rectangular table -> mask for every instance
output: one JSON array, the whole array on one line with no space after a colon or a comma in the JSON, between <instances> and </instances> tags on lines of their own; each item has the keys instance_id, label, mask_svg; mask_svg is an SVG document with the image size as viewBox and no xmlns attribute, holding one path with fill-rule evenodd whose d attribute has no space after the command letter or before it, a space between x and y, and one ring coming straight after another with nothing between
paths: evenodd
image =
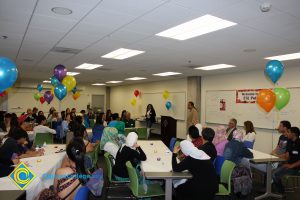
<instances>
[{"instance_id":1,"label":"rectangular table","mask_svg":"<svg viewBox=\"0 0 300 200\"><path fill-rule=\"evenodd\" d=\"M139 140L138 143L141 147L147 156L147 160L141 162L141 167L144 172L147 179L165 179L165 200L172 200L172 180L177 179L189 179L193 176L188 172L172 172L172 152L168 148L162 141L156 140Z\"/></svg>"},{"instance_id":2,"label":"rectangular table","mask_svg":"<svg viewBox=\"0 0 300 200\"><path fill-rule=\"evenodd\" d=\"M281 198L282 198L282 196L277 194L272 193L271 189L272 173L272 163L276 162L280 162L285 161L284 159L268 154L255 150L250 149L253 154L253 158L249 161L255 164L266 164L267 166L267 170L266 193L262 195L255 198L255 200L258 200L263 199L268 197Z\"/></svg>"},{"instance_id":3,"label":"rectangular table","mask_svg":"<svg viewBox=\"0 0 300 200\"><path fill-rule=\"evenodd\" d=\"M52 145L47 145L45 148L45 156L33 157L21 159L21 161L29 164L29 168L35 173L36 177L28 186L25 190L26 190L26 199L29 200L34 199L39 193L41 191L45 188L47 188L51 185L53 185L53 179L46 178L43 174L55 174L56 169L60 167L63 159L66 154L66 152L54 153L61 149L66 149L66 145L60 145L54 144ZM0 178L0 191L19 190L19 189L8 177Z\"/></svg>"}]
</instances>

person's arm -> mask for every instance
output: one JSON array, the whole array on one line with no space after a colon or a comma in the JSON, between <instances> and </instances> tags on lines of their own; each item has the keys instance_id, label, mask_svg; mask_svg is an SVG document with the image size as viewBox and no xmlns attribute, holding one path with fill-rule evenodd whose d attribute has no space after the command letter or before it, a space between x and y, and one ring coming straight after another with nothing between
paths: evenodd
<instances>
[{"instance_id":1,"label":"person's arm","mask_svg":"<svg viewBox=\"0 0 300 200\"><path fill-rule=\"evenodd\" d=\"M147 159L146 155L140 146L137 146L137 150L132 151L133 154L135 158L141 161L145 161Z\"/></svg>"},{"instance_id":2,"label":"person's arm","mask_svg":"<svg viewBox=\"0 0 300 200\"><path fill-rule=\"evenodd\" d=\"M232 156L232 152L231 148L228 148L227 146L227 149L225 145L224 154L223 155L225 160L230 160Z\"/></svg>"},{"instance_id":3,"label":"person's arm","mask_svg":"<svg viewBox=\"0 0 300 200\"><path fill-rule=\"evenodd\" d=\"M243 145L242 153L242 157L249 158L253 158L253 154L249 149L244 146Z\"/></svg>"},{"instance_id":4,"label":"person's arm","mask_svg":"<svg viewBox=\"0 0 300 200\"><path fill-rule=\"evenodd\" d=\"M192 123L195 125L199 123L198 116L198 111L197 113L196 109L193 109L192 116Z\"/></svg>"},{"instance_id":5,"label":"person's arm","mask_svg":"<svg viewBox=\"0 0 300 200\"><path fill-rule=\"evenodd\" d=\"M172 168L174 172L180 172L188 169L188 157L187 157L184 159L179 163L177 163L176 156L177 158L177 154L175 153L173 153L172 158Z\"/></svg>"},{"instance_id":6,"label":"person's arm","mask_svg":"<svg viewBox=\"0 0 300 200\"><path fill-rule=\"evenodd\" d=\"M51 133L51 134L55 134L56 132L57 131L46 126L43 126L44 132Z\"/></svg>"}]
</instances>

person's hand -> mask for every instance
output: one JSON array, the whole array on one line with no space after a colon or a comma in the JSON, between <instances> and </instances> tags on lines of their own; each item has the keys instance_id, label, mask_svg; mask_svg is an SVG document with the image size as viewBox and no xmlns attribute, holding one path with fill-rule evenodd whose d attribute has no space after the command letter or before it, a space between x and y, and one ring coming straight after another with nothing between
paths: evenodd
<instances>
[{"instance_id":1,"label":"person's hand","mask_svg":"<svg viewBox=\"0 0 300 200\"><path fill-rule=\"evenodd\" d=\"M139 146L136 142L134 145L135 149L136 148L140 147L140 144Z\"/></svg>"},{"instance_id":2,"label":"person's hand","mask_svg":"<svg viewBox=\"0 0 300 200\"><path fill-rule=\"evenodd\" d=\"M180 150L180 146L178 146L173 149L173 153L177 154Z\"/></svg>"},{"instance_id":3,"label":"person's hand","mask_svg":"<svg viewBox=\"0 0 300 200\"><path fill-rule=\"evenodd\" d=\"M12 161L15 165L19 163L20 161L18 157L14 159L12 159Z\"/></svg>"},{"instance_id":4,"label":"person's hand","mask_svg":"<svg viewBox=\"0 0 300 200\"><path fill-rule=\"evenodd\" d=\"M283 168L289 169L292 169L293 168L292 164L285 164L284 163Z\"/></svg>"}]
</instances>

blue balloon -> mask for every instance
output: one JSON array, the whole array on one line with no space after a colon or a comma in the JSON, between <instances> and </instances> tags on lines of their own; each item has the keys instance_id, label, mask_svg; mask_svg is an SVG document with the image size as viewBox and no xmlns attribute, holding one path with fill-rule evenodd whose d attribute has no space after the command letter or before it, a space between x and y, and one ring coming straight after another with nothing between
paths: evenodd
<instances>
[{"instance_id":1,"label":"blue balloon","mask_svg":"<svg viewBox=\"0 0 300 200\"><path fill-rule=\"evenodd\" d=\"M54 89L54 93L56 97L60 100L62 100L67 94L67 89L65 85L61 84L57 84Z\"/></svg>"},{"instance_id":2,"label":"blue balloon","mask_svg":"<svg viewBox=\"0 0 300 200\"><path fill-rule=\"evenodd\" d=\"M172 103L169 101L167 101L165 105L165 108L166 106L167 110L170 110L171 106L172 108Z\"/></svg>"},{"instance_id":3,"label":"blue balloon","mask_svg":"<svg viewBox=\"0 0 300 200\"><path fill-rule=\"evenodd\" d=\"M37 89L40 93L43 89L43 85L42 84L39 84L37 85Z\"/></svg>"},{"instance_id":4,"label":"blue balloon","mask_svg":"<svg viewBox=\"0 0 300 200\"><path fill-rule=\"evenodd\" d=\"M18 71L14 62L9 59L4 57L0 57L0 93L4 91L13 85L17 79L18 75Z\"/></svg>"},{"instance_id":5,"label":"blue balloon","mask_svg":"<svg viewBox=\"0 0 300 200\"><path fill-rule=\"evenodd\" d=\"M53 86L57 86L55 85L60 84L60 82L55 76L52 76L51 79L51 85Z\"/></svg>"},{"instance_id":6,"label":"blue balloon","mask_svg":"<svg viewBox=\"0 0 300 200\"><path fill-rule=\"evenodd\" d=\"M72 93L75 94L77 90L76 86L72 89Z\"/></svg>"},{"instance_id":7,"label":"blue balloon","mask_svg":"<svg viewBox=\"0 0 300 200\"><path fill-rule=\"evenodd\" d=\"M282 75L284 71L284 66L280 61L276 60L273 60L269 61L266 65L265 69L265 73L270 79L273 83L275 83L279 80Z\"/></svg>"}]
</instances>

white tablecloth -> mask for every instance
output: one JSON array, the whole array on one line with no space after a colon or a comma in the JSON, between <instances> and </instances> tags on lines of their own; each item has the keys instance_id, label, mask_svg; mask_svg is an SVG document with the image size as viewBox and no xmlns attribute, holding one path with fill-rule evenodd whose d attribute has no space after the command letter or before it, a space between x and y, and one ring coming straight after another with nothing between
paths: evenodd
<instances>
[{"instance_id":1,"label":"white tablecloth","mask_svg":"<svg viewBox=\"0 0 300 200\"><path fill-rule=\"evenodd\" d=\"M145 172L171 172L172 170L172 153L168 148L162 141L140 140L139 139L138 143L141 147L145 153L147 157L147 161L142 161L141 164L142 170Z\"/></svg>"},{"instance_id":2,"label":"white tablecloth","mask_svg":"<svg viewBox=\"0 0 300 200\"><path fill-rule=\"evenodd\" d=\"M47 174L55 174L56 169L58 169L61 165L63 159L65 155L65 152L58 153L54 153L61 149L65 150L66 146L64 145L47 145L45 148L45 155L43 156L37 157L25 158L20 161L25 162L29 163L29 167L36 176L36 177L28 186L25 190L26 190L26 199L29 200L34 199L39 193L39 192L45 188L47 188L51 185L53 185L53 179L47 179L42 175ZM5 178L0 178L0 190L19 190L19 188L7 177L3 177Z\"/></svg>"}]
</instances>

